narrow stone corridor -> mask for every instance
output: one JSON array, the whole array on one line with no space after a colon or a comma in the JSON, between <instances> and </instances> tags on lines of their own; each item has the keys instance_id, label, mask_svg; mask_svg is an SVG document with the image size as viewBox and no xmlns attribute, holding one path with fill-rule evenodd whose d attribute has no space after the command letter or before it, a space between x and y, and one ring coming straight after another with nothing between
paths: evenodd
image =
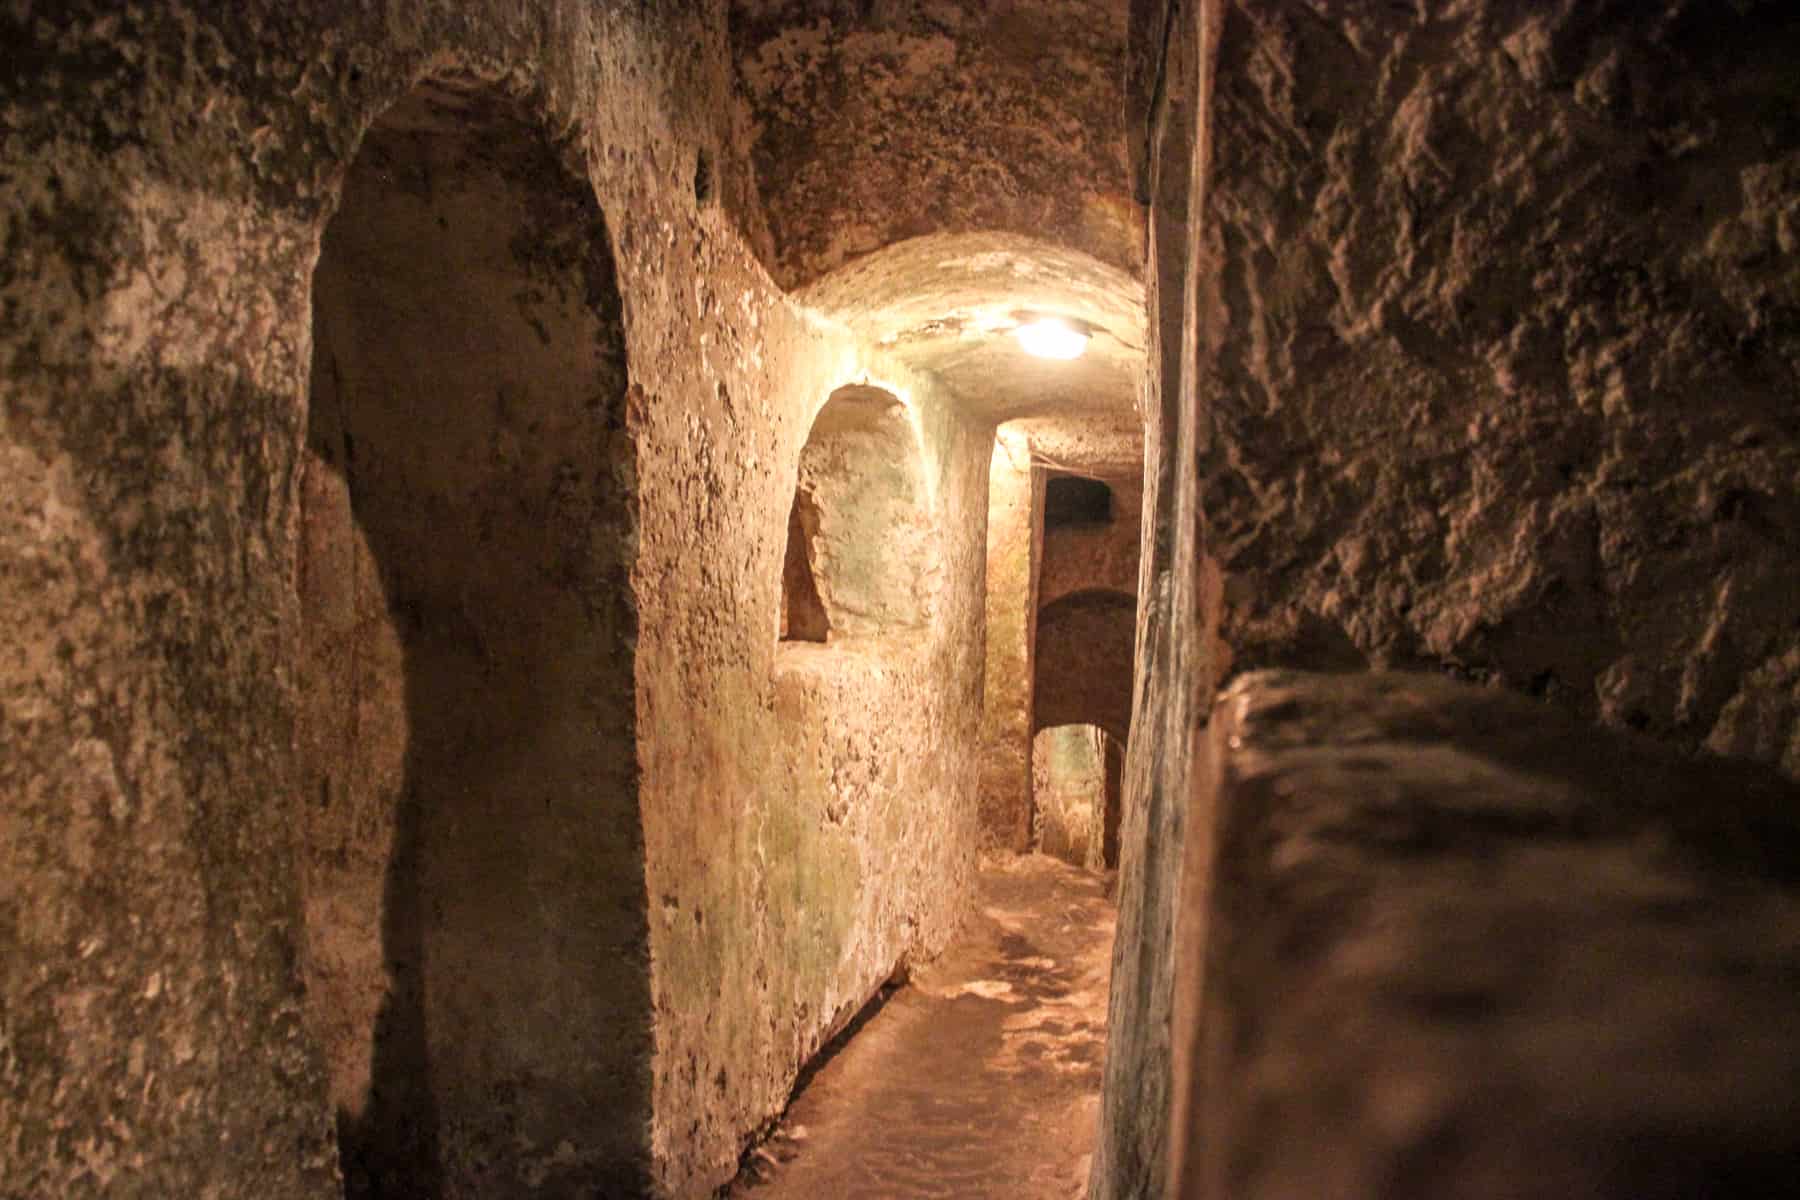
<instances>
[{"instance_id":1,"label":"narrow stone corridor","mask_svg":"<svg viewBox=\"0 0 1800 1200\"><path fill-rule=\"evenodd\" d=\"M1016 1200L1769 1200L1800 1186L1800 0L15 0L0 3L0 1098L0 1200Z\"/></svg>"},{"instance_id":2,"label":"narrow stone corridor","mask_svg":"<svg viewBox=\"0 0 1800 1200\"><path fill-rule=\"evenodd\" d=\"M1083 1196L1094 1143L1104 1051L1109 959L1115 912L1109 893L1112 877L1072 867L1040 854L987 862L978 876L975 912L955 944L939 960L919 968L802 1086L773 1134L751 1157L726 1196L770 1200L833 1197L877 1198L986 1197L1041 1200Z\"/></svg>"}]
</instances>

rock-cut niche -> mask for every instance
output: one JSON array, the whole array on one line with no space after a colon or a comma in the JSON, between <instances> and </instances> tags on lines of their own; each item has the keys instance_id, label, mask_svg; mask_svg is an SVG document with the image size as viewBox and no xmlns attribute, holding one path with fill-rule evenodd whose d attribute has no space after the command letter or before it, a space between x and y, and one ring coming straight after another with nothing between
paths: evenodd
<instances>
[{"instance_id":1,"label":"rock-cut niche","mask_svg":"<svg viewBox=\"0 0 1800 1200\"><path fill-rule=\"evenodd\" d=\"M1104 525L1111 521L1113 514L1113 495L1109 486L1103 482L1078 476L1056 476L1047 480L1044 505L1044 523L1046 528L1063 528Z\"/></svg>"},{"instance_id":2,"label":"rock-cut niche","mask_svg":"<svg viewBox=\"0 0 1800 1200\"><path fill-rule=\"evenodd\" d=\"M940 572L932 510L916 432L905 407L889 391L854 385L836 390L817 415L799 460L796 489L789 515L783 577L781 636L784 642L836 643L916 631L928 625Z\"/></svg>"},{"instance_id":3,"label":"rock-cut niche","mask_svg":"<svg viewBox=\"0 0 1800 1200\"><path fill-rule=\"evenodd\" d=\"M366 136L324 237L314 282L314 345L298 588L303 620L304 889L308 1020L327 1058L348 1196L638 1195L647 1190L651 1049L645 875L634 740L634 611L627 585L633 459L621 415L627 383L620 304L605 226L590 187L518 104L482 88L434 84L393 107Z\"/></svg>"}]
</instances>

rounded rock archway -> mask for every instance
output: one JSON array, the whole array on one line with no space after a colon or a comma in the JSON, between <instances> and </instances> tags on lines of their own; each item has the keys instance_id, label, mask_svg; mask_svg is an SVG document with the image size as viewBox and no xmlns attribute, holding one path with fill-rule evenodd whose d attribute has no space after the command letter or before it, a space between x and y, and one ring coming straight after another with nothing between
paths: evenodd
<instances>
[{"instance_id":1,"label":"rounded rock archway","mask_svg":"<svg viewBox=\"0 0 1800 1200\"><path fill-rule=\"evenodd\" d=\"M605 225L590 186L525 108L485 85L444 82L422 86L387 112L366 135L325 235L314 279L314 348L297 583L302 617L301 742L305 818L300 832L308 1021L327 1058L348 1196L514 1197L529 1194L642 1194L648 1189L651 1053L647 904L635 747L635 612L629 590L631 446L621 430L627 382L621 305Z\"/></svg>"}]
</instances>

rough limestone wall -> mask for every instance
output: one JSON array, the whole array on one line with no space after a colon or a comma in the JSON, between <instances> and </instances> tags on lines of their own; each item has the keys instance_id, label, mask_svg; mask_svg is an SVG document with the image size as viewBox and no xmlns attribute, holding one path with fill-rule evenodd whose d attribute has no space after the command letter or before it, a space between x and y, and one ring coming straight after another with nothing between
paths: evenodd
<instances>
[{"instance_id":1,"label":"rough limestone wall","mask_svg":"<svg viewBox=\"0 0 1800 1200\"><path fill-rule=\"evenodd\" d=\"M647 444L665 451L642 462L639 679L658 1026L657 1147L673 1191L699 1195L731 1175L748 1134L783 1108L798 1070L907 958L940 950L965 912L977 843L975 800L988 431L967 426L919 380L861 355L847 339L789 310L721 224L708 232L699 266L708 302L736 306L750 287L756 352L728 344L696 357L689 369L703 381L698 404L647 403L640 413ZM819 408L839 386L869 381L906 401L919 427L919 451L936 528L939 585L929 627L836 645L778 641L782 557L801 450Z\"/></svg>"},{"instance_id":2,"label":"rough limestone wall","mask_svg":"<svg viewBox=\"0 0 1800 1200\"><path fill-rule=\"evenodd\" d=\"M799 463L796 496L813 584L826 616L830 643L921 630L929 621L941 581L939 513L928 490L913 415L890 391L858 387L837 390L815 421Z\"/></svg>"},{"instance_id":3,"label":"rough limestone wall","mask_svg":"<svg viewBox=\"0 0 1800 1200\"><path fill-rule=\"evenodd\" d=\"M1099 1136L1089 1183L1091 1200L1160 1200L1166 1193L1166 1147L1171 1100L1170 1025L1174 997L1171 955L1181 883L1193 729L1196 695L1210 696L1216 664L1196 625L1202 598L1194 462L1207 434L1193 370L1199 333L1195 260L1198 249L1188 230L1198 229L1207 147L1199 117L1206 104L1213 33L1197 4L1141 2L1132 4L1127 112L1142 119L1131 132L1150 216L1147 280L1150 340L1145 402L1144 514L1138 595L1133 706L1135 721L1127 747L1119 847L1118 915L1108 1017L1108 1047Z\"/></svg>"},{"instance_id":4,"label":"rough limestone wall","mask_svg":"<svg viewBox=\"0 0 1800 1200\"><path fill-rule=\"evenodd\" d=\"M1114 495L1110 521L1054 525L1046 521L1043 529L1032 701L1036 730L1073 722L1098 724L1123 743L1130 727L1143 495L1140 479L1107 479Z\"/></svg>"},{"instance_id":5,"label":"rough limestone wall","mask_svg":"<svg viewBox=\"0 0 1800 1200\"><path fill-rule=\"evenodd\" d=\"M1125 188L1126 152L1119 117L1119 62L1126 34L1123 8L1112 0L958 0L929 4L820 5L813 0L737 0L730 6L742 135L754 148L755 180L771 240L758 246L778 280L791 287L809 282L869 252L923 234L985 232L1024 234L1083 251L1113 266L1133 271L1142 255L1140 226Z\"/></svg>"},{"instance_id":6,"label":"rough limestone wall","mask_svg":"<svg viewBox=\"0 0 1800 1200\"><path fill-rule=\"evenodd\" d=\"M1217 429L1203 506L1228 577L1226 636L1241 664L1432 665L1539 695L1579 715L1800 772L1800 553L1800 408L1800 40L1800 18L1788 3L1474 1L1451 8L1242 0L1228 5L1212 130L1217 150L1206 219L1224 304L1208 369Z\"/></svg>"},{"instance_id":7,"label":"rough limestone wall","mask_svg":"<svg viewBox=\"0 0 1800 1200\"><path fill-rule=\"evenodd\" d=\"M25 48L27 68L0 79L6 193L0 201L0 444L8 485L0 499L0 700L4 713L0 819L0 1176L9 1194L333 1196L338 1187L325 1080L301 1020L294 806L304 801L295 749L300 622L295 567L313 270L319 236L362 129L424 76L468 71L523 97L569 137L567 157L590 176L615 244L630 377L626 419L638 446L638 714L656 989L655 1166L664 1191L694 1195L730 1169L743 1136L784 1099L801 1056L909 950L941 943L963 902L974 824L972 763L939 749L974 739L985 440L915 396L947 530L948 600L921 656L894 670L830 736L906 760L910 801L865 839L855 861L900 863L894 876L861 880L844 953L805 970L767 953L792 923L840 914L804 896L823 836L777 799L819 795L830 776L818 762L795 786L772 679L783 527L804 430L830 388L873 370L843 339L791 313L744 248L717 199L744 191L744 169L720 150L727 90L722 11L419 0L375 12L346 4L137 7L73 0L49 14L0 13L0 43Z\"/></svg>"},{"instance_id":8,"label":"rough limestone wall","mask_svg":"<svg viewBox=\"0 0 1800 1200\"><path fill-rule=\"evenodd\" d=\"M1259 673L1237 679L1214 712L1190 838L1211 850L1191 861L1179 952L1181 988L1199 999L1177 1034L1191 1050L1178 1085L1187 1113L1176 1129L1177 1190L1189 1200L1309 1196L1398 1200L1536 1195L1612 1198L1785 1195L1800 1138L1792 1116L1800 1100L1800 1028L1793 1020L1793 984L1800 962L1800 789L1769 768L1720 760L1689 762L1645 738L1609 734L1528 698L1426 675Z\"/></svg>"},{"instance_id":9,"label":"rough limestone wall","mask_svg":"<svg viewBox=\"0 0 1800 1200\"><path fill-rule=\"evenodd\" d=\"M297 579L302 625L300 752L307 1017L329 1065L347 1195L505 1196L562 1192L641 1194L647 1189L652 1062L649 951L634 712L636 618L627 580L635 538L634 447L624 427L628 375L610 239L585 174L567 170L532 112L487 89L430 87L393 106L364 138L324 237L313 284L313 358Z\"/></svg>"},{"instance_id":10,"label":"rough limestone wall","mask_svg":"<svg viewBox=\"0 0 1800 1200\"><path fill-rule=\"evenodd\" d=\"M984 671L979 793L982 848L1022 853L1030 847L1032 820L1032 727L1033 649L1036 631L1036 597L1041 565L1040 539L1044 473L1031 467L1028 448L1002 431L996 438L991 458L988 493Z\"/></svg>"}]
</instances>

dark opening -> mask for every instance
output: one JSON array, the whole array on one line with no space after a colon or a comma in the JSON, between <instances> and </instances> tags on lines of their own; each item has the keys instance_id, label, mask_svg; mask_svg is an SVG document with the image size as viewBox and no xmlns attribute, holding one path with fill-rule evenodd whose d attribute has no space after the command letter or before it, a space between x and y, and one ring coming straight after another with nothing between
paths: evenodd
<instances>
[{"instance_id":1,"label":"dark opening","mask_svg":"<svg viewBox=\"0 0 1800 1200\"><path fill-rule=\"evenodd\" d=\"M1047 528L1106 523L1112 519L1112 491L1104 482L1076 476L1057 476L1047 480L1044 505L1044 523Z\"/></svg>"},{"instance_id":2,"label":"dark opening","mask_svg":"<svg viewBox=\"0 0 1800 1200\"><path fill-rule=\"evenodd\" d=\"M622 425L626 374L620 305L606 231L589 186L510 100L476 87L428 86L394 108L367 135L325 236L314 282L314 348L299 583L303 622L302 736L309 802L304 836L308 1015L328 1060L348 1197L647 1195L651 1072L648 924L635 750L634 611L628 586L632 450Z\"/></svg>"},{"instance_id":3,"label":"dark opening","mask_svg":"<svg viewBox=\"0 0 1800 1200\"><path fill-rule=\"evenodd\" d=\"M817 528L817 510L808 493L797 492L790 510L783 576L782 639L822 643L827 641L830 623L816 586L810 541Z\"/></svg>"}]
</instances>

